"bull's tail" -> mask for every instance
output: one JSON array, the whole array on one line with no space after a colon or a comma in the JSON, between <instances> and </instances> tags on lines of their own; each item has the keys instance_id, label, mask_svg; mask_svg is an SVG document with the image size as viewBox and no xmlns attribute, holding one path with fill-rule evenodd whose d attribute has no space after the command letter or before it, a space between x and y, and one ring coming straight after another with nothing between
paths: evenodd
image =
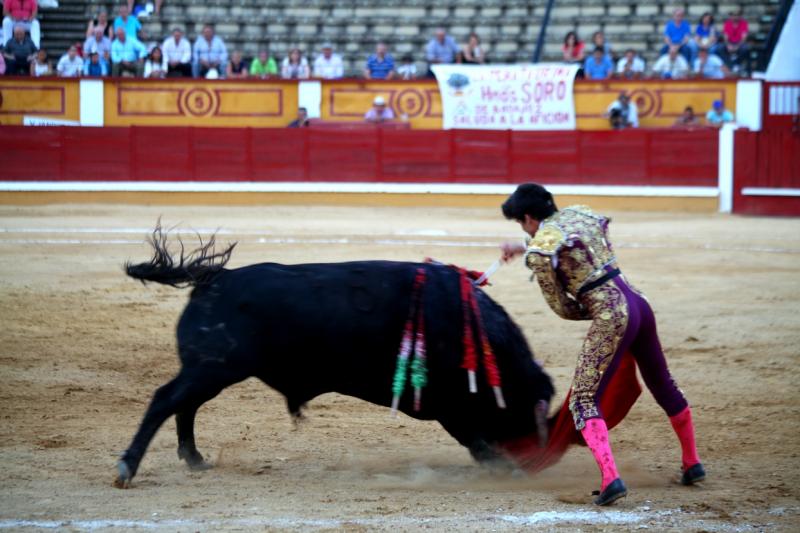
<instances>
[{"instance_id":1,"label":"bull's tail","mask_svg":"<svg viewBox=\"0 0 800 533\"><path fill-rule=\"evenodd\" d=\"M223 250L219 252L215 250L215 235L211 236L206 242L198 235L200 246L186 255L183 241L177 237L180 247L180 251L177 257L168 248L168 233L163 231L159 220L153 232L148 239L153 249L153 256L148 262L136 264L128 262L124 265L127 275L144 283L149 281L169 285L175 287L185 287L202 285L208 283L224 270L225 265L229 260L236 243L230 244Z\"/></svg>"}]
</instances>

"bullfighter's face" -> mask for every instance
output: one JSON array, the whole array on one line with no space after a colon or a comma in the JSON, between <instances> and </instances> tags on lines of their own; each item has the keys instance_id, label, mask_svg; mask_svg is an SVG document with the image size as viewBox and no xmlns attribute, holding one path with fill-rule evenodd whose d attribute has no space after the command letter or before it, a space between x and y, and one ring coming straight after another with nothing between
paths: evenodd
<instances>
[{"instance_id":1,"label":"bullfighter's face","mask_svg":"<svg viewBox=\"0 0 800 533\"><path fill-rule=\"evenodd\" d=\"M521 227L523 231L531 237L534 237L540 225L540 221L533 218L529 215L525 213L524 219L519 221Z\"/></svg>"}]
</instances>

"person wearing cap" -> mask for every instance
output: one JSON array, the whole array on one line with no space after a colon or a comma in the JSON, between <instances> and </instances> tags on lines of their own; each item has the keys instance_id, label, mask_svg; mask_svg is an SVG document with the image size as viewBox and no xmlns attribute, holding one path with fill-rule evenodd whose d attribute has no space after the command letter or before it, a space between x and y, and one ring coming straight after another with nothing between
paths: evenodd
<instances>
[{"instance_id":1,"label":"person wearing cap","mask_svg":"<svg viewBox=\"0 0 800 533\"><path fill-rule=\"evenodd\" d=\"M185 37L181 28L175 27L172 31L172 36L166 38L163 43L162 47L162 51L167 62L167 77L192 77L192 68L191 64L192 56L192 51L190 43Z\"/></svg>"},{"instance_id":2,"label":"person wearing cap","mask_svg":"<svg viewBox=\"0 0 800 533\"><path fill-rule=\"evenodd\" d=\"M313 66L313 76L317 78L326 79L338 79L342 78L344 69L342 59L340 55L333 53L333 45L330 43L324 43L321 48L322 52L315 60Z\"/></svg>"},{"instance_id":3,"label":"person wearing cap","mask_svg":"<svg viewBox=\"0 0 800 533\"><path fill-rule=\"evenodd\" d=\"M715 100L713 103L712 109L707 112L706 117L706 121L708 125L719 129L725 123L734 122L734 116L730 111L724 108L724 103L720 100Z\"/></svg>"},{"instance_id":4,"label":"person wearing cap","mask_svg":"<svg viewBox=\"0 0 800 533\"><path fill-rule=\"evenodd\" d=\"M383 96L376 96L373 101L373 107L367 111L364 117L365 121L372 123L381 123L393 120L394 118L394 113L386 104L386 102Z\"/></svg>"}]
</instances>

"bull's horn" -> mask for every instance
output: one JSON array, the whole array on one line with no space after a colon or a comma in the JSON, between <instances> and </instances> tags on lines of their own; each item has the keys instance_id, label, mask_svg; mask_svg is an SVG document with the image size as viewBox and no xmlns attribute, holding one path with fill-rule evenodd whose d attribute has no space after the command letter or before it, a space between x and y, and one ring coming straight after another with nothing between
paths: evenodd
<instances>
[{"instance_id":1,"label":"bull's horn","mask_svg":"<svg viewBox=\"0 0 800 533\"><path fill-rule=\"evenodd\" d=\"M539 447L542 448L546 447L548 438L548 424L547 417L549 409L549 403L545 400L539 400L535 407L535 418L536 422Z\"/></svg>"}]
</instances>

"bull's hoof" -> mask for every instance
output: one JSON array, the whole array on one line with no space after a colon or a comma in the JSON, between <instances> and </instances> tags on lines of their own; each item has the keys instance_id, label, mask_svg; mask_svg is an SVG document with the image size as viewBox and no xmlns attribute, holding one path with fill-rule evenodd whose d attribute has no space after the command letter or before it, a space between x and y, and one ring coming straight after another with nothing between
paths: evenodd
<instances>
[{"instance_id":1,"label":"bull's hoof","mask_svg":"<svg viewBox=\"0 0 800 533\"><path fill-rule=\"evenodd\" d=\"M178 448L178 455L179 459L185 460L189 468L194 471L201 471L211 469L212 465L206 462L201 454L196 449L192 450Z\"/></svg>"},{"instance_id":2,"label":"bull's hoof","mask_svg":"<svg viewBox=\"0 0 800 533\"><path fill-rule=\"evenodd\" d=\"M118 471L118 475L113 484L117 488L122 489L126 489L130 488L131 482L133 476L127 464L124 460L120 460L117 464Z\"/></svg>"}]
</instances>

